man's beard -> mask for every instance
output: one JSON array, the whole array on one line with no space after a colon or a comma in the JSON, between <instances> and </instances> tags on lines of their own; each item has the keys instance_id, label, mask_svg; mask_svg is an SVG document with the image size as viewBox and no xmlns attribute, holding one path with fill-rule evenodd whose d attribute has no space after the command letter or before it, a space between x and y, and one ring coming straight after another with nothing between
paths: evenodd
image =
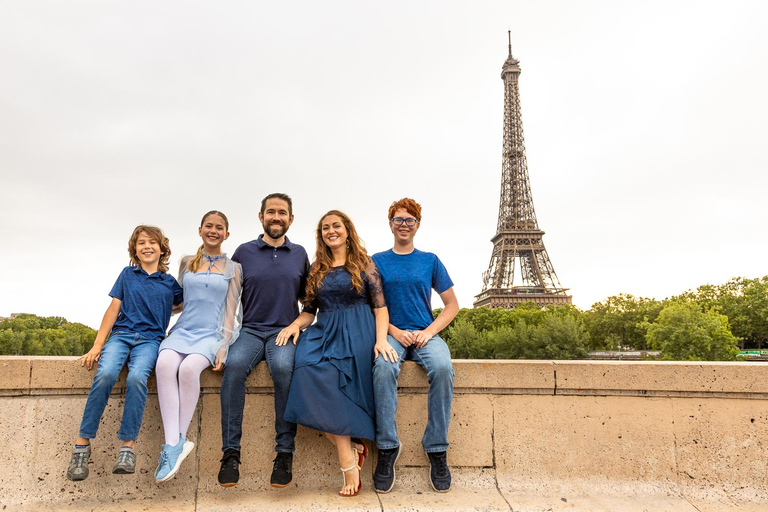
<instances>
[{"instance_id":1,"label":"man's beard","mask_svg":"<svg viewBox=\"0 0 768 512\"><path fill-rule=\"evenodd\" d=\"M280 238L286 234L288 230L288 226L283 224L271 223L273 224L263 224L264 232L270 237L275 240Z\"/></svg>"}]
</instances>

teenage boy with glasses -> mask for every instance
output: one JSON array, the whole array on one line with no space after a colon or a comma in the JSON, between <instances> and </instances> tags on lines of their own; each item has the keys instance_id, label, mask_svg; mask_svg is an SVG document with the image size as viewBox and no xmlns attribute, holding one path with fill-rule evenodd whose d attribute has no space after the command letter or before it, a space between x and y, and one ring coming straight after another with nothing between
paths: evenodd
<instances>
[{"instance_id":1,"label":"teenage boy with glasses","mask_svg":"<svg viewBox=\"0 0 768 512\"><path fill-rule=\"evenodd\" d=\"M385 297L390 315L388 340L399 356L396 362L387 361L381 357L376 358L373 371L376 412L376 442L380 453L374 476L374 486L377 492L388 493L395 484L395 464L401 450L396 428L395 417L397 406L397 381L403 359L415 360L427 373L429 381L427 426L421 443L430 460L430 481L434 491L443 492L450 490L451 477L446 458L448 444L447 435L451 413L454 375L449 348L438 334L456 315L459 309L452 282L444 266L436 255L415 249L413 240L421 222L421 206L412 199L405 198L391 204L388 214L390 228L394 236L394 245L392 249L374 255L373 259L381 274ZM436 319L432 317L431 295L433 288L440 296L445 306Z\"/></svg>"}]
</instances>

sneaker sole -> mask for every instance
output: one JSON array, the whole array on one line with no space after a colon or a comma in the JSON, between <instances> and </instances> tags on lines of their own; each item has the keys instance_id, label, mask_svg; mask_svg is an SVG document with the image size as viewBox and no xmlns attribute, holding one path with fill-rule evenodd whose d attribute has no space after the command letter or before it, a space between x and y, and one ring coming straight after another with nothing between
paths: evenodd
<instances>
[{"instance_id":1,"label":"sneaker sole","mask_svg":"<svg viewBox=\"0 0 768 512\"><path fill-rule=\"evenodd\" d=\"M394 486L396 482L396 464L402 451L402 445L398 446L398 451L395 457L395 460L393 464L393 478L392 483L388 489L384 490L379 489L374 486L375 492L384 494L390 492Z\"/></svg>"},{"instance_id":2,"label":"sneaker sole","mask_svg":"<svg viewBox=\"0 0 768 512\"><path fill-rule=\"evenodd\" d=\"M87 473L81 476L73 475L68 472L67 473L67 478L71 481L81 481L87 479L87 478L89 474Z\"/></svg>"},{"instance_id":3,"label":"sneaker sole","mask_svg":"<svg viewBox=\"0 0 768 512\"><path fill-rule=\"evenodd\" d=\"M161 483L171 479L175 476L180 468L181 464L185 459L193 450L195 446L193 442L187 440L184 444L182 452L179 456L174 466L171 470L168 475L160 479L156 479L156 483Z\"/></svg>"},{"instance_id":4,"label":"sneaker sole","mask_svg":"<svg viewBox=\"0 0 768 512\"><path fill-rule=\"evenodd\" d=\"M270 486L274 488L286 488L290 486L292 482L292 481L286 484L282 484L270 483Z\"/></svg>"},{"instance_id":5,"label":"sneaker sole","mask_svg":"<svg viewBox=\"0 0 768 512\"><path fill-rule=\"evenodd\" d=\"M220 483L218 484L222 487L227 487L225 488L231 487L235 487L237 484L237 482L233 482L235 483Z\"/></svg>"},{"instance_id":6,"label":"sneaker sole","mask_svg":"<svg viewBox=\"0 0 768 512\"><path fill-rule=\"evenodd\" d=\"M134 474L136 469L132 470L128 470L124 468L116 468L111 472L114 474Z\"/></svg>"}]
</instances>

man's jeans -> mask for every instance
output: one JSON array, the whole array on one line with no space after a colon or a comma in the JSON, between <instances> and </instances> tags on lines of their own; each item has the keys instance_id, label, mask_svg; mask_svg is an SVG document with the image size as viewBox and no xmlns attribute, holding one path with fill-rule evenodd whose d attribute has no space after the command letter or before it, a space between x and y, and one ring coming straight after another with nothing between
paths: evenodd
<instances>
[{"instance_id":1,"label":"man's jeans","mask_svg":"<svg viewBox=\"0 0 768 512\"><path fill-rule=\"evenodd\" d=\"M397 379L400 373L403 360L407 359L415 361L425 369L429 380L428 403L428 420L422 443L424 450L429 453L446 451L448 446L447 436L450 418L453 393L453 380L454 372L452 367L450 351L446 343L436 334L423 348L403 347L393 336L388 336L388 341L398 354L398 361L394 363L386 361L381 354L375 360L373 371L373 382L376 407L376 444L379 449L391 449L399 446L395 417L397 406Z\"/></svg>"},{"instance_id":2,"label":"man's jeans","mask_svg":"<svg viewBox=\"0 0 768 512\"><path fill-rule=\"evenodd\" d=\"M126 382L125 403L121 424L118 434L119 439L125 441L135 441L138 437L144 413L148 390L147 380L155 365L158 356L159 340L155 338L142 338L139 334L124 331L112 333L102 350L97 369L84 411L79 434L82 438L91 439L96 437L100 421L112 389L118 378L120 372L127 361L129 370Z\"/></svg>"},{"instance_id":3,"label":"man's jeans","mask_svg":"<svg viewBox=\"0 0 768 512\"><path fill-rule=\"evenodd\" d=\"M257 364L266 357L267 364L274 383L276 444L275 451L289 453L294 451L294 440L297 429L296 424L288 422L283 419L293 372L296 346L290 340L285 346L275 346L275 340L281 329L262 331L244 327L240 332L238 339L230 346L220 392L223 450L230 449L241 450L243 413L245 402L245 383L248 376Z\"/></svg>"}]
</instances>

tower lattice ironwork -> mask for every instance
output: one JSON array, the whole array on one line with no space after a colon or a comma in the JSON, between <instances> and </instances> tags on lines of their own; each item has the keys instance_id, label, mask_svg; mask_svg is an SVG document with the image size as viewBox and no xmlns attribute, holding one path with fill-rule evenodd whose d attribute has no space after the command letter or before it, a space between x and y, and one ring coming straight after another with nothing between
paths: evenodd
<instances>
[{"instance_id":1,"label":"tower lattice ironwork","mask_svg":"<svg viewBox=\"0 0 768 512\"><path fill-rule=\"evenodd\" d=\"M511 308L520 303L531 301L540 306L571 304L572 298L560 284L542 240L545 231L540 230L536 218L530 186L525 149L519 88L520 62L512 56L510 34L509 53L500 73L505 87L504 107L504 128L502 174L497 233L491 240L494 245L488 270L483 274L483 289L474 302L474 307ZM516 261L520 271L521 285L514 286Z\"/></svg>"}]
</instances>

